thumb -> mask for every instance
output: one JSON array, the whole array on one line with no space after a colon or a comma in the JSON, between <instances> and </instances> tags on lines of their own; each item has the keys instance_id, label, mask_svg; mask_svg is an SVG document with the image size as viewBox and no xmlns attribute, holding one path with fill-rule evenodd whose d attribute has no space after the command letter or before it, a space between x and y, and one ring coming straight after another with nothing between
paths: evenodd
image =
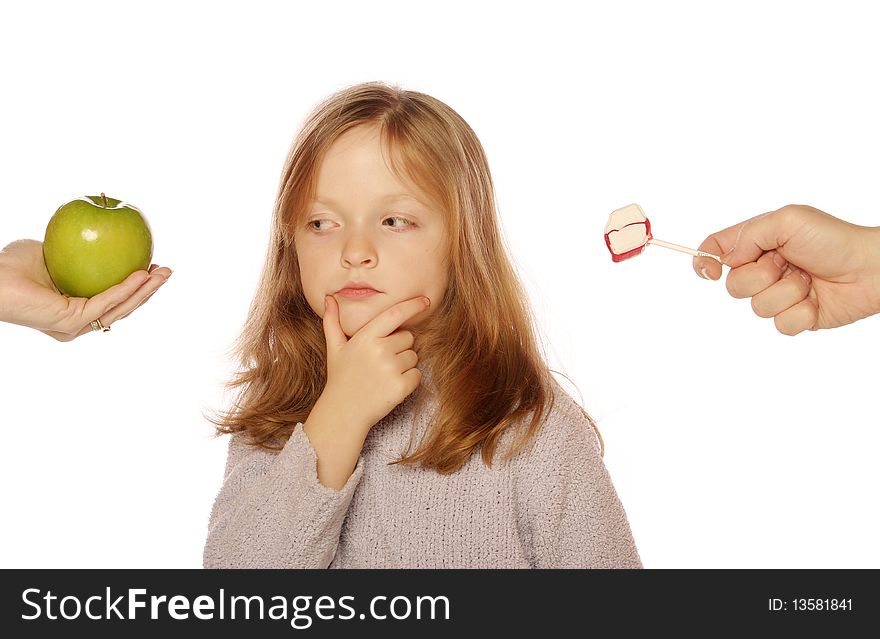
<instances>
[{"instance_id":1,"label":"thumb","mask_svg":"<svg viewBox=\"0 0 880 639\"><path fill-rule=\"evenodd\" d=\"M325 309L323 319L323 326L326 343L328 349L332 348L336 349L344 345L348 340L340 324L338 303L332 295L326 295L324 300L325 304Z\"/></svg>"},{"instance_id":2,"label":"thumb","mask_svg":"<svg viewBox=\"0 0 880 639\"><path fill-rule=\"evenodd\" d=\"M732 241L731 248L720 256L722 263L732 268L736 268L744 264L757 261L765 252L781 249L795 232L797 227L782 208L750 219L738 225L736 236Z\"/></svg>"}]
</instances>

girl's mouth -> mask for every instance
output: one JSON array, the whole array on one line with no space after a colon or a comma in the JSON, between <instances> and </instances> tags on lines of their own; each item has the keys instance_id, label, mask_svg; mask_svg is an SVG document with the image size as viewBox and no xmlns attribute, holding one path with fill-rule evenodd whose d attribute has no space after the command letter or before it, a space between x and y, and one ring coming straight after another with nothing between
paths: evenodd
<instances>
[{"instance_id":1,"label":"girl's mouth","mask_svg":"<svg viewBox=\"0 0 880 639\"><path fill-rule=\"evenodd\" d=\"M337 294L347 299L356 300L369 298L378 293L375 289L367 288L346 288L340 290Z\"/></svg>"}]
</instances>

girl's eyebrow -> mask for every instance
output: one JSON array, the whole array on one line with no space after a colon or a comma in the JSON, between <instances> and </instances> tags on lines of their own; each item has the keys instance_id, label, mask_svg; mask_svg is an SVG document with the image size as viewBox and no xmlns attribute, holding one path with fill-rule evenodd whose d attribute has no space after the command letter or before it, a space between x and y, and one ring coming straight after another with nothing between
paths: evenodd
<instances>
[{"instance_id":1,"label":"girl's eyebrow","mask_svg":"<svg viewBox=\"0 0 880 639\"><path fill-rule=\"evenodd\" d=\"M420 203L419 200L410 194L406 193L399 193L395 194L389 194L379 199L380 202L392 202L407 199ZM326 196L316 196L312 202L330 205L335 204L335 200Z\"/></svg>"}]
</instances>

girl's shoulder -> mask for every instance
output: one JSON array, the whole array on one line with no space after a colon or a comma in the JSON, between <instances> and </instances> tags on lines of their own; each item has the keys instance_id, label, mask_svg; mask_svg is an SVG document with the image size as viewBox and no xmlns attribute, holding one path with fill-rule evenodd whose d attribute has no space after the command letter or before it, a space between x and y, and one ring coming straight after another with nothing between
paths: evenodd
<instances>
[{"instance_id":1,"label":"girl's shoulder","mask_svg":"<svg viewBox=\"0 0 880 639\"><path fill-rule=\"evenodd\" d=\"M533 438L516 458L527 465L542 464L557 465L562 459L575 459L579 460L602 459L602 443L595 423L585 409L553 378L552 391L552 399L543 417L539 428ZM518 424L519 428L527 427L532 418L531 414Z\"/></svg>"}]
</instances>

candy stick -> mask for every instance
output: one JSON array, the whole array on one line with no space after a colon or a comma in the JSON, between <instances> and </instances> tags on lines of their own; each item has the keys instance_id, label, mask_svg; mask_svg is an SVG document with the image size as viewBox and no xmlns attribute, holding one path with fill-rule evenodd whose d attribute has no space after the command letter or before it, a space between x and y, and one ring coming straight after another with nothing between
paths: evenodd
<instances>
[{"instance_id":1,"label":"candy stick","mask_svg":"<svg viewBox=\"0 0 880 639\"><path fill-rule=\"evenodd\" d=\"M679 245L659 240L655 238L650 238L648 243L683 252L695 256L712 258L721 263L721 258L713 254L702 251L692 249Z\"/></svg>"}]
</instances>

